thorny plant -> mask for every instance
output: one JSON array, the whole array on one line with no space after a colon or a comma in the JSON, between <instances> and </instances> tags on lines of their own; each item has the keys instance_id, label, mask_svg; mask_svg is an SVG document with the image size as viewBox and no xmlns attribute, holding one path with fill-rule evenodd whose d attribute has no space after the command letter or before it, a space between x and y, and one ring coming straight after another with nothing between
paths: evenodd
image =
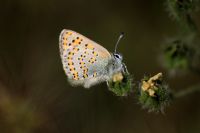
<instances>
[{"instance_id":1,"label":"thorny plant","mask_svg":"<svg viewBox=\"0 0 200 133\"><path fill-rule=\"evenodd\" d=\"M166 0L165 6L167 11L172 19L177 23L178 27L178 34L169 41L164 44L162 51L162 58L164 66L169 72L183 72L187 71L200 75L200 68L199 70L200 62L200 46L197 45L200 43L198 30L196 25L192 17L192 13L198 10L198 4L200 4L199 0ZM164 112L165 107L171 104L174 99L182 97L194 92L200 91L200 84L195 85L187 88L178 92L171 92L167 84L163 80L163 74L159 73L151 77L145 76L138 85L132 85L132 79L129 73L126 72L122 74L113 76L118 80L113 80L108 83L110 90L118 96L127 96L131 92L132 92L131 88L133 88L133 92L137 95L138 103L140 103L142 107L146 109L151 112Z\"/></svg>"}]
</instances>

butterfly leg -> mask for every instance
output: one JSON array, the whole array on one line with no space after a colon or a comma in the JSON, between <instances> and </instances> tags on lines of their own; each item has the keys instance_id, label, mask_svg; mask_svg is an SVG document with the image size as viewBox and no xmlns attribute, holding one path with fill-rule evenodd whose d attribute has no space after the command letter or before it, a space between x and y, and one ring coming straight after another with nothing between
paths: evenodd
<instances>
[{"instance_id":1,"label":"butterfly leg","mask_svg":"<svg viewBox=\"0 0 200 133\"><path fill-rule=\"evenodd\" d=\"M124 62L123 65L123 70L122 68L123 73L128 73L129 74L127 67Z\"/></svg>"}]
</instances>

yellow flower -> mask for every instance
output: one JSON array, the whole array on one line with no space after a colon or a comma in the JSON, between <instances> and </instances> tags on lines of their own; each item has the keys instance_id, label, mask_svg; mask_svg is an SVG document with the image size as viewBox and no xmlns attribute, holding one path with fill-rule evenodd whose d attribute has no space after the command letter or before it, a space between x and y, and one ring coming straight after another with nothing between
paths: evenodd
<instances>
[{"instance_id":1,"label":"yellow flower","mask_svg":"<svg viewBox=\"0 0 200 133\"><path fill-rule=\"evenodd\" d=\"M113 82L122 81L123 77L122 73L120 72L113 75Z\"/></svg>"},{"instance_id":2,"label":"yellow flower","mask_svg":"<svg viewBox=\"0 0 200 133\"><path fill-rule=\"evenodd\" d=\"M154 97L155 96L155 92L156 88L157 88L155 83L157 83L154 81L160 80L162 77L162 73L159 73L154 76L148 79L150 80L146 81L142 81L142 87L141 85L142 90L148 92L150 96Z\"/></svg>"}]
</instances>

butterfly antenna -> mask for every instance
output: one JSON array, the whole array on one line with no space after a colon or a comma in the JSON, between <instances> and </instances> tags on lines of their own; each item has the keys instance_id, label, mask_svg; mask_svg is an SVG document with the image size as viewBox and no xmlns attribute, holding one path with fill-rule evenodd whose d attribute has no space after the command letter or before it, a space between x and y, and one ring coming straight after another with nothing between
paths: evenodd
<instances>
[{"instance_id":1,"label":"butterfly antenna","mask_svg":"<svg viewBox=\"0 0 200 133\"><path fill-rule=\"evenodd\" d=\"M117 41L115 46L115 50L114 52L116 55L118 45L120 41L123 37L124 36L124 32L121 32L119 37Z\"/></svg>"}]
</instances>

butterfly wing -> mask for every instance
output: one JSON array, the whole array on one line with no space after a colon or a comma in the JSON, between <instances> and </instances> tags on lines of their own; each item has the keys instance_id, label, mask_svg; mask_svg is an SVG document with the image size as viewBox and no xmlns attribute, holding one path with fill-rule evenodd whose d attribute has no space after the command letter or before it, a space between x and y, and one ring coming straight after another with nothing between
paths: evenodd
<instances>
[{"instance_id":1,"label":"butterfly wing","mask_svg":"<svg viewBox=\"0 0 200 133\"><path fill-rule=\"evenodd\" d=\"M108 72L107 67L111 59L111 55L106 49L95 42L80 34L74 31L63 29L61 33L59 38L59 42L60 54L65 72L71 84L76 85L82 85L87 88L95 84L105 81L109 78L108 76Z\"/></svg>"}]
</instances>

